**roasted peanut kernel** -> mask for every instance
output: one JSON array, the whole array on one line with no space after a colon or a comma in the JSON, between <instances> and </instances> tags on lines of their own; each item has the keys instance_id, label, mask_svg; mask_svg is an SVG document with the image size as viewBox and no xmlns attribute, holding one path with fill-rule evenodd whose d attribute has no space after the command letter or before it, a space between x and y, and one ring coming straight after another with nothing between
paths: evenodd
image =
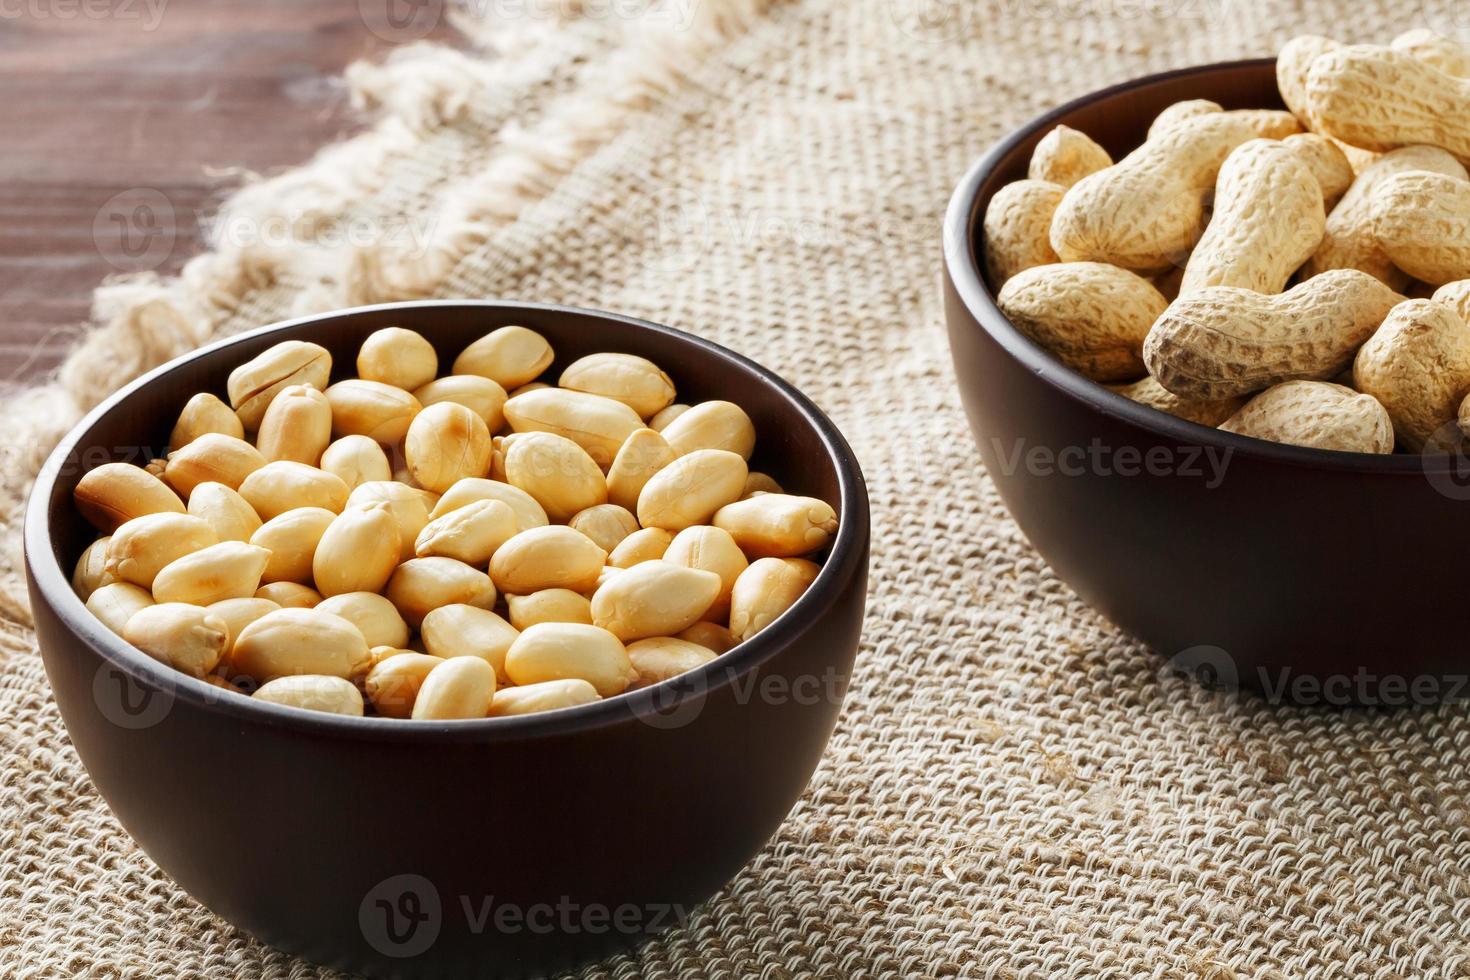
<instances>
[{"instance_id":1,"label":"roasted peanut kernel","mask_svg":"<svg viewBox=\"0 0 1470 980\"><path fill-rule=\"evenodd\" d=\"M500 683L509 683L504 667L506 653L519 634L518 630L494 612L488 609L458 603L442 606L431 611L423 618L421 635L425 649L429 654L446 659L464 656L480 657L494 667Z\"/></svg>"},{"instance_id":2,"label":"roasted peanut kernel","mask_svg":"<svg viewBox=\"0 0 1470 980\"><path fill-rule=\"evenodd\" d=\"M482 418L466 407L452 402L442 402L422 410L408 427L404 450L409 471L418 485L441 494L463 478L482 478L489 469L492 447L490 434Z\"/></svg>"},{"instance_id":3,"label":"roasted peanut kernel","mask_svg":"<svg viewBox=\"0 0 1470 980\"><path fill-rule=\"evenodd\" d=\"M414 397L418 399L423 408L445 402L463 405L481 417L490 433L497 433L505 426L504 407L508 397L504 388L490 378L474 375L450 375L430 382L413 390Z\"/></svg>"},{"instance_id":4,"label":"roasted peanut kernel","mask_svg":"<svg viewBox=\"0 0 1470 980\"><path fill-rule=\"evenodd\" d=\"M626 654L639 677L632 687L640 688L661 682L702 666L715 659L715 654L707 648L696 643L667 636L639 640L628 645Z\"/></svg>"},{"instance_id":5,"label":"roasted peanut kernel","mask_svg":"<svg viewBox=\"0 0 1470 980\"><path fill-rule=\"evenodd\" d=\"M604 628L625 642L648 637L672 635L700 620L721 592L721 577L713 572L686 567L662 560L641 563L618 573L597 589L591 601L594 625Z\"/></svg>"},{"instance_id":6,"label":"roasted peanut kernel","mask_svg":"<svg viewBox=\"0 0 1470 980\"><path fill-rule=\"evenodd\" d=\"M348 507L354 507L376 501L386 502L398 527L399 535L399 559L401 563L415 557L415 543L418 535L429 522L429 505L421 492L404 484L392 481L372 481L362 484L352 491L348 499Z\"/></svg>"},{"instance_id":7,"label":"roasted peanut kernel","mask_svg":"<svg viewBox=\"0 0 1470 980\"><path fill-rule=\"evenodd\" d=\"M624 571L623 569L611 566L604 566L599 573L596 585L590 592L586 593L587 598L591 599L593 593L600 589Z\"/></svg>"},{"instance_id":8,"label":"roasted peanut kernel","mask_svg":"<svg viewBox=\"0 0 1470 980\"><path fill-rule=\"evenodd\" d=\"M246 626L267 614L282 608L279 604L271 600L253 597L249 597L221 600L206 607L209 612L218 617L226 626L227 640L220 666L229 668L228 673L235 673L229 656L234 642Z\"/></svg>"},{"instance_id":9,"label":"roasted peanut kernel","mask_svg":"<svg viewBox=\"0 0 1470 980\"><path fill-rule=\"evenodd\" d=\"M475 566L487 564L496 550L518 532L517 516L506 503L496 500L477 500L429 522L420 533L414 546L417 557L443 556L456 559Z\"/></svg>"},{"instance_id":10,"label":"roasted peanut kernel","mask_svg":"<svg viewBox=\"0 0 1470 980\"><path fill-rule=\"evenodd\" d=\"M551 523L543 507L527 492L509 484L488 479L461 479L445 492L434 506L429 516L436 520L446 514L479 500L493 500L505 503L515 513L518 530L524 531Z\"/></svg>"},{"instance_id":11,"label":"roasted peanut kernel","mask_svg":"<svg viewBox=\"0 0 1470 980\"><path fill-rule=\"evenodd\" d=\"M630 568L642 562L659 559L663 557L674 537L669 532L661 528L651 527L638 530L624 538L608 556L608 565L618 568Z\"/></svg>"},{"instance_id":12,"label":"roasted peanut kernel","mask_svg":"<svg viewBox=\"0 0 1470 980\"><path fill-rule=\"evenodd\" d=\"M362 695L350 681L339 677L312 675L297 675L277 678L262 685L252 696L261 701L308 710L359 717L365 713Z\"/></svg>"},{"instance_id":13,"label":"roasted peanut kernel","mask_svg":"<svg viewBox=\"0 0 1470 980\"><path fill-rule=\"evenodd\" d=\"M374 502L346 509L335 518L322 535L313 555L312 569L315 586L325 597L354 592L378 592L386 585L398 564L398 528L389 505L385 502Z\"/></svg>"},{"instance_id":14,"label":"roasted peanut kernel","mask_svg":"<svg viewBox=\"0 0 1470 980\"><path fill-rule=\"evenodd\" d=\"M493 697L488 713L489 717L498 717L536 713L590 703L600 699L596 689L585 680L573 679L556 680L498 690Z\"/></svg>"},{"instance_id":15,"label":"roasted peanut kernel","mask_svg":"<svg viewBox=\"0 0 1470 980\"><path fill-rule=\"evenodd\" d=\"M130 583L115 582L101 585L85 600L86 608L113 632L121 635L126 624L135 613L154 604L153 599L148 591Z\"/></svg>"},{"instance_id":16,"label":"roasted peanut kernel","mask_svg":"<svg viewBox=\"0 0 1470 980\"><path fill-rule=\"evenodd\" d=\"M744 553L752 558L769 557L796 557L811 553L827 545L839 524L833 507L817 498L767 492L723 507L714 515L713 522L716 527L728 532Z\"/></svg>"},{"instance_id":17,"label":"roasted peanut kernel","mask_svg":"<svg viewBox=\"0 0 1470 980\"><path fill-rule=\"evenodd\" d=\"M628 436L643 427L641 417L625 404L600 396L566 389L546 388L515 396L506 402L504 410L506 420L516 433L545 432L559 435L577 444L604 470L608 468Z\"/></svg>"},{"instance_id":18,"label":"roasted peanut kernel","mask_svg":"<svg viewBox=\"0 0 1470 980\"><path fill-rule=\"evenodd\" d=\"M438 657L412 652L398 652L382 659L368 671L363 686L368 699L378 714L385 717L404 719L411 718L415 700L429 673L444 661Z\"/></svg>"},{"instance_id":19,"label":"roasted peanut kernel","mask_svg":"<svg viewBox=\"0 0 1470 980\"><path fill-rule=\"evenodd\" d=\"M262 574L262 581L266 583L283 582L311 582L313 557L322 536L337 515L322 507L299 507L285 512L265 523L251 536L249 543L268 550L270 557Z\"/></svg>"},{"instance_id":20,"label":"roasted peanut kernel","mask_svg":"<svg viewBox=\"0 0 1470 980\"><path fill-rule=\"evenodd\" d=\"M339 514L345 507L351 491L339 477L308 465L290 461L278 461L269 463L247 476L239 487L240 494L255 510L262 519L268 521L290 510L302 507L320 507Z\"/></svg>"},{"instance_id":21,"label":"roasted peanut kernel","mask_svg":"<svg viewBox=\"0 0 1470 980\"><path fill-rule=\"evenodd\" d=\"M183 447L169 454L164 467L164 480L180 495L187 499L198 485L208 482L220 483L231 489L237 490L248 476L263 467L267 461L256 448L243 440L224 435L209 433L198 437Z\"/></svg>"},{"instance_id":22,"label":"roasted peanut kernel","mask_svg":"<svg viewBox=\"0 0 1470 980\"><path fill-rule=\"evenodd\" d=\"M476 657L458 657L436 664L424 680L413 703L411 718L415 720L435 720L478 719L486 716L496 688L495 670L488 662Z\"/></svg>"},{"instance_id":23,"label":"roasted peanut kernel","mask_svg":"<svg viewBox=\"0 0 1470 980\"><path fill-rule=\"evenodd\" d=\"M161 604L179 602L202 606L226 599L253 596L260 583L260 577L271 555L265 548L239 542L231 541L213 545L174 560L159 571L153 582L154 599Z\"/></svg>"},{"instance_id":24,"label":"roasted peanut kernel","mask_svg":"<svg viewBox=\"0 0 1470 980\"><path fill-rule=\"evenodd\" d=\"M364 340L356 360L357 373L360 378L385 384L411 391L433 381L438 372L438 357L433 345L418 332L398 327L389 327L375 331Z\"/></svg>"},{"instance_id":25,"label":"roasted peanut kernel","mask_svg":"<svg viewBox=\"0 0 1470 980\"><path fill-rule=\"evenodd\" d=\"M74 502L83 517L105 534L110 534L128 520L154 513L185 513L185 506L176 493L155 476L139 467L123 463L107 463L92 469L82 476L74 491Z\"/></svg>"},{"instance_id":26,"label":"roasted peanut kernel","mask_svg":"<svg viewBox=\"0 0 1470 980\"><path fill-rule=\"evenodd\" d=\"M454 375L469 374L490 378L509 391L532 381L548 368L554 359L554 352L544 337L532 330L518 326L506 326L493 331L468 346L453 362L452 371Z\"/></svg>"},{"instance_id":27,"label":"roasted peanut kernel","mask_svg":"<svg viewBox=\"0 0 1470 980\"><path fill-rule=\"evenodd\" d=\"M707 523L719 508L738 500L747 476L746 462L738 454L723 450L701 449L685 454L653 475L640 494L637 508L638 522L645 527L659 527L671 531L679 531L690 526Z\"/></svg>"},{"instance_id":28,"label":"roasted peanut kernel","mask_svg":"<svg viewBox=\"0 0 1470 980\"><path fill-rule=\"evenodd\" d=\"M568 589L555 588L542 590L525 596L510 595L506 597L511 625L519 632L539 623L550 622L592 624L590 600L586 596Z\"/></svg>"},{"instance_id":29,"label":"roasted peanut kernel","mask_svg":"<svg viewBox=\"0 0 1470 980\"><path fill-rule=\"evenodd\" d=\"M409 628L394 605L384 596L372 592L361 591L338 594L322 600L316 607L321 611L340 616L358 628L372 649L382 647L405 648L409 641Z\"/></svg>"},{"instance_id":30,"label":"roasted peanut kernel","mask_svg":"<svg viewBox=\"0 0 1470 980\"><path fill-rule=\"evenodd\" d=\"M666 424L660 431L677 454L682 455L705 449L732 451L747 461L753 452L756 436L753 424L744 410L732 402L716 400L698 403Z\"/></svg>"},{"instance_id":31,"label":"roasted peanut kernel","mask_svg":"<svg viewBox=\"0 0 1470 980\"><path fill-rule=\"evenodd\" d=\"M260 424L256 444L266 461L289 460L315 467L331 440L332 410L324 394L311 386L293 385L283 388L267 409Z\"/></svg>"},{"instance_id":32,"label":"roasted peanut kernel","mask_svg":"<svg viewBox=\"0 0 1470 980\"><path fill-rule=\"evenodd\" d=\"M123 638L150 656L192 676L202 677L214 669L223 654L228 637L225 622L207 610L193 605L166 602L141 608L128 621L122 632Z\"/></svg>"},{"instance_id":33,"label":"roasted peanut kernel","mask_svg":"<svg viewBox=\"0 0 1470 980\"><path fill-rule=\"evenodd\" d=\"M249 541L250 537L262 526L262 521L251 506L236 491L220 483L206 482L196 486L190 495L188 506L188 513L205 521L213 529L218 540Z\"/></svg>"},{"instance_id":34,"label":"roasted peanut kernel","mask_svg":"<svg viewBox=\"0 0 1470 980\"><path fill-rule=\"evenodd\" d=\"M218 543L219 539L208 523L197 517L168 513L160 513L132 519L119 527L111 537L107 552L105 568L113 579L132 583L151 590L155 578L164 567L179 558Z\"/></svg>"},{"instance_id":35,"label":"roasted peanut kernel","mask_svg":"<svg viewBox=\"0 0 1470 980\"><path fill-rule=\"evenodd\" d=\"M796 602L815 579L820 570L819 566L807 560L795 558L759 558L738 577L731 595L730 632L740 642L748 640L769 625Z\"/></svg>"},{"instance_id":36,"label":"roasted peanut kernel","mask_svg":"<svg viewBox=\"0 0 1470 980\"><path fill-rule=\"evenodd\" d=\"M559 435L543 432L520 435L507 447L505 459L506 475L509 483L527 492L543 507L550 520L560 523L584 509L607 501L607 487L605 477L595 461L577 444Z\"/></svg>"},{"instance_id":37,"label":"roasted peanut kernel","mask_svg":"<svg viewBox=\"0 0 1470 980\"><path fill-rule=\"evenodd\" d=\"M553 386L547 383L546 382L530 382L515 388L508 390L508 396L512 397L532 391L545 389Z\"/></svg>"},{"instance_id":38,"label":"roasted peanut kernel","mask_svg":"<svg viewBox=\"0 0 1470 980\"><path fill-rule=\"evenodd\" d=\"M353 490L367 482L392 481L392 467L382 447L375 441L366 436L358 435L348 435L336 440L327 446L321 457L320 468L337 476Z\"/></svg>"},{"instance_id":39,"label":"roasted peanut kernel","mask_svg":"<svg viewBox=\"0 0 1470 980\"><path fill-rule=\"evenodd\" d=\"M488 575L462 562L443 557L414 558L402 563L392 575L385 594L412 628L419 627L428 613L441 606L453 603L463 603L487 609L493 607L496 599L496 588Z\"/></svg>"},{"instance_id":40,"label":"roasted peanut kernel","mask_svg":"<svg viewBox=\"0 0 1470 980\"><path fill-rule=\"evenodd\" d=\"M314 589L301 583L283 581L263 584L255 593L255 597L267 599L277 603L280 607L290 609L311 609L323 602L323 597Z\"/></svg>"},{"instance_id":41,"label":"roasted peanut kernel","mask_svg":"<svg viewBox=\"0 0 1470 980\"><path fill-rule=\"evenodd\" d=\"M363 435L385 445L393 445L403 440L413 419L421 409L419 402L408 391L378 382L359 379L348 379L332 385L324 391L332 409L334 436Z\"/></svg>"},{"instance_id":42,"label":"roasted peanut kernel","mask_svg":"<svg viewBox=\"0 0 1470 980\"><path fill-rule=\"evenodd\" d=\"M621 641L611 633L598 627L578 624L545 623L533 626L520 634L506 655L505 670L516 685L529 685L553 680L580 679L589 682L601 697L608 697L623 692L637 677Z\"/></svg>"},{"instance_id":43,"label":"roasted peanut kernel","mask_svg":"<svg viewBox=\"0 0 1470 980\"><path fill-rule=\"evenodd\" d=\"M230 659L236 671L262 682L283 676L310 674L350 678L362 673L369 659L368 646L360 631L348 621L338 616L315 609L285 608L267 614L244 627L234 644Z\"/></svg>"},{"instance_id":44,"label":"roasted peanut kernel","mask_svg":"<svg viewBox=\"0 0 1470 980\"><path fill-rule=\"evenodd\" d=\"M215 433L243 439L244 429L240 419L233 410L216 396L207 392L201 392L194 395L185 405L170 435L169 444L171 450L176 450L205 434Z\"/></svg>"},{"instance_id":45,"label":"roasted peanut kernel","mask_svg":"<svg viewBox=\"0 0 1470 980\"><path fill-rule=\"evenodd\" d=\"M490 576L497 588L508 594L527 595L547 589L564 588L579 592L594 589L607 554L590 539L572 528L560 525L550 525L519 532L497 550L490 563Z\"/></svg>"},{"instance_id":46,"label":"roasted peanut kernel","mask_svg":"<svg viewBox=\"0 0 1470 980\"><path fill-rule=\"evenodd\" d=\"M649 421L649 428L662 432L672 421L688 411L692 406L685 404L673 404L655 414Z\"/></svg>"},{"instance_id":47,"label":"roasted peanut kernel","mask_svg":"<svg viewBox=\"0 0 1470 980\"><path fill-rule=\"evenodd\" d=\"M586 535L605 551L611 553L623 539L640 529L636 518L625 508L610 503L593 506L577 513L568 522L568 526Z\"/></svg>"},{"instance_id":48,"label":"roasted peanut kernel","mask_svg":"<svg viewBox=\"0 0 1470 980\"><path fill-rule=\"evenodd\" d=\"M720 592L702 618L721 621L728 617L731 590L736 580L749 564L748 559L733 537L721 528L706 526L694 526L681 531L676 535L663 556L664 560L680 565L712 572L721 578Z\"/></svg>"},{"instance_id":49,"label":"roasted peanut kernel","mask_svg":"<svg viewBox=\"0 0 1470 980\"><path fill-rule=\"evenodd\" d=\"M742 500L761 493L783 493L784 491L779 483L769 475L758 471L752 471L748 474L745 486L741 495Z\"/></svg>"},{"instance_id":50,"label":"roasted peanut kernel","mask_svg":"<svg viewBox=\"0 0 1470 980\"><path fill-rule=\"evenodd\" d=\"M324 389L330 375L332 359L330 353L320 345L302 341L283 341L232 371L227 382L228 397L246 430L257 429L270 403L281 390L292 385L311 385L319 390Z\"/></svg>"},{"instance_id":51,"label":"roasted peanut kernel","mask_svg":"<svg viewBox=\"0 0 1470 980\"><path fill-rule=\"evenodd\" d=\"M675 460L677 455L660 433L650 429L639 429L629 436L613 461L607 475L608 501L630 511L636 511L638 498L643 488L652 476Z\"/></svg>"},{"instance_id":52,"label":"roasted peanut kernel","mask_svg":"<svg viewBox=\"0 0 1470 980\"><path fill-rule=\"evenodd\" d=\"M107 552L111 536L105 536L95 540L83 552L76 563L71 581L74 590L84 603L98 588L116 581L115 577L106 570Z\"/></svg>"},{"instance_id":53,"label":"roasted peanut kernel","mask_svg":"<svg viewBox=\"0 0 1470 980\"><path fill-rule=\"evenodd\" d=\"M677 638L698 644L710 650L716 655L724 653L737 645L737 641L726 627L710 621L701 621L676 634Z\"/></svg>"},{"instance_id":54,"label":"roasted peanut kernel","mask_svg":"<svg viewBox=\"0 0 1470 980\"><path fill-rule=\"evenodd\" d=\"M619 353L598 353L581 357L564 370L559 381L560 387L612 399L628 406L642 419L650 418L670 405L675 397L675 387L670 377L651 361L635 355Z\"/></svg>"}]
</instances>

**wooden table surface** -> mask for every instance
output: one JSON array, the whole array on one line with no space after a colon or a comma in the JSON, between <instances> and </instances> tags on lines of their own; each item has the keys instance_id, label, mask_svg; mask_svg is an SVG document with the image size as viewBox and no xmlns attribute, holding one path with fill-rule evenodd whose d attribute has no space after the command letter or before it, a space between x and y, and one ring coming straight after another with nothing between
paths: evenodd
<instances>
[{"instance_id":1,"label":"wooden table surface","mask_svg":"<svg viewBox=\"0 0 1470 980\"><path fill-rule=\"evenodd\" d=\"M267 174L307 160L317 148L357 128L339 73L356 58L380 57L392 42L422 35L441 40L450 32L438 17L422 24L383 18L386 3L411 12L424 0L32 0L0 7L0 337L0 386L31 381L56 365L88 317L91 291L107 275L146 266L172 273L201 248L199 224L231 184L217 172L237 167ZM169 236L140 240L136 204L163 195L175 219Z\"/></svg>"}]
</instances>

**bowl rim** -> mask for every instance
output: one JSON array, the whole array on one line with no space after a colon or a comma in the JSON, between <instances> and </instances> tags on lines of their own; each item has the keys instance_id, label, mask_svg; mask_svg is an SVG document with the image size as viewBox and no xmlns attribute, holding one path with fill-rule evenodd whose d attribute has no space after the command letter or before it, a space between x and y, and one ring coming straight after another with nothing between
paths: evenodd
<instances>
[{"instance_id":1,"label":"bowl rim","mask_svg":"<svg viewBox=\"0 0 1470 980\"><path fill-rule=\"evenodd\" d=\"M1009 355L1062 394L1094 410L1169 439L1218 448L1230 454L1298 467L1358 473L1422 475L1457 472L1461 467L1455 454L1371 454L1286 445L1228 432L1182 419L1132 400L1066 367L1060 360L1020 332L1002 312L983 277L977 248L982 217L978 204L979 191L1016 147L1033 135L1063 122L1068 115L1097 101L1169 81L1244 69L1273 67L1275 57L1216 62L1142 76L1080 96L1031 119L990 147L970 168L956 186L946 210L942 234L945 270L954 290L975 322Z\"/></svg>"},{"instance_id":2,"label":"bowl rim","mask_svg":"<svg viewBox=\"0 0 1470 980\"><path fill-rule=\"evenodd\" d=\"M106 663L159 692L220 716L319 736L362 737L391 741L456 741L493 742L565 735L642 718L657 727L660 716L676 714L686 703L737 681L773 658L834 606L865 562L869 537L869 505L864 477L855 454L834 423L804 394L771 370L719 344L675 328L614 312L557 304L496 300L444 299L366 305L288 319L235 334L200 347L147 372L106 398L72 427L51 452L32 486L23 523L26 574L66 628ZM154 660L111 631L87 609L70 584L71 574L61 567L52 538L48 510L60 470L97 423L137 390L159 382L195 359L273 333L314 325L324 328L341 319L388 311L418 311L457 307L506 312L531 311L615 321L694 347L756 374L796 409L803 422L815 431L836 471L841 515L838 531L817 577L797 602L756 636L730 649L699 669L653 685L586 704L524 715L460 720L421 720L335 715L262 702L236 691L227 691Z\"/></svg>"}]
</instances>

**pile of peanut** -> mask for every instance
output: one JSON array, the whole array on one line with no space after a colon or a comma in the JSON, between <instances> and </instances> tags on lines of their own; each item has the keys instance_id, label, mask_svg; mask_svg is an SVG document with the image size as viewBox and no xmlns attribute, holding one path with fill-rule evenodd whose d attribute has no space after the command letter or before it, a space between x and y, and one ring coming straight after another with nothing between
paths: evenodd
<instances>
[{"instance_id":1,"label":"pile of peanut","mask_svg":"<svg viewBox=\"0 0 1470 980\"><path fill-rule=\"evenodd\" d=\"M72 583L89 610L138 649L193 676L274 703L343 714L422 719L484 718L570 707L659 682L706 663L762 630L798 600L820 570L807 556L824 549L838 526L833 508L819 499L786 494L770 476L747 469L757 436L750 417L729 400L676 405L675 384L654 362L625 353L593 353L565 367L555 387L537 380L555 360L551 344L530 328L506 325L470 344L442 378L434 345L417 332L396 327L376 331L360 346L356 378L329 383L332 355L313 342L281 342L230 373L226 401L206 391L187 401L171 434L169 453L142 466L109 462L84 474L73 495L80 513L102 533L77 562Z\"/></svg>"},{"instance_id":2,"label":"pile of peanut","mask_svg":"<svg viewBox=\"0 0 1470 980\"><path fill-rule=\"evenodd\" d=\"M1456 451L1470 433L1470 49L1421 29L1396 38L1390 46L1344 45L1312 35L1285 44L1277 60L1278 87L1289 112L1258 109L1228 111L1204 99L1173 104L1154 119L1143 144L1117 162L1086 134L1060 125L1037 144L1025 178L996 193L984 215L984 262L1000 308L1015 326L1070 367L1144 404L1204 425L1272 441L1336 450L1375 453Z\"/></svg>"}]
</instances>

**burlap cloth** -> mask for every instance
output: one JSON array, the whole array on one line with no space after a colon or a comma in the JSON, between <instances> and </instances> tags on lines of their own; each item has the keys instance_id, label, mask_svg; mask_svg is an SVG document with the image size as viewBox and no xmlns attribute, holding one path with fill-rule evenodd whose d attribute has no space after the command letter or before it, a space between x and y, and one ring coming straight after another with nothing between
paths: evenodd
<instances>
[{"instance_id":1,"label":"burlap cloth","mask_svg":"<svg viewBox=\"0 0 1470 980\"><path fill-rule=\"evenodd\" d=\"M588 977L1203 977L1462 978L1470 976L1470 727L1465 706L1377 712L1293 709L1203 689L1109 626L1054 577L1007 516L974 452L950 373L938 293L940 215L955 179L998 135L1056 102L1147 71L1271 51L1293 34L1311 30L1353 40L1384 39L1413 26L1454 26L1454 4L1412 0L996 0L989 2L671 0L634 20L627 5L564 4L558 24L536 14L493 27L466 19L467 54L417 47L348 76L377 125L303 169L246 189L217 228L218 251L193 262L179 283L138 276L99 291L97 326L54 383L8 406L4 496L11 545L0 581L0 976L322 976L322 971L265 947L210 915L157 871L96 798L63 730L32 642L15 544L16 506L41 455L80 411L140 370L217 335L307 310L420 295L522 298L609 308L669 323L750 353L800 386L833 416L859 453L871 486L874 540L870 604L859 670L824 764L775 841L684 929L587 972Z\"/></svg>"}]
</instances>

